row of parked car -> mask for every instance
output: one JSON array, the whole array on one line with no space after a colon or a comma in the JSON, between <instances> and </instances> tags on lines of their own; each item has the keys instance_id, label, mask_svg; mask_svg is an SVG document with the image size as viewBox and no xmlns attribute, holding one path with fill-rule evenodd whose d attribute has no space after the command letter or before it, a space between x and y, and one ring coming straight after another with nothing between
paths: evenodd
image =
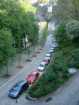
<instances>
[{"instance_id":1,"label":"row of parked car","mask_svg":"<svg viewBox=\"0 0 79 105\"><path fill-rule=\"evenodd\" d=\"M45 69L46 65L48 65L51 59L51 56L53 52L54 48L53 46L46 55L44 59L40 64L35 71L31 72L26 78L25 80L22 80L18 82L9 90L8 95L9 97L14 98L18 98L24 91L28 89L29 86L33 84L37 79L38 81L39 76L40 78L41 71L42 73Z\"/></svg>"}]
</instances>

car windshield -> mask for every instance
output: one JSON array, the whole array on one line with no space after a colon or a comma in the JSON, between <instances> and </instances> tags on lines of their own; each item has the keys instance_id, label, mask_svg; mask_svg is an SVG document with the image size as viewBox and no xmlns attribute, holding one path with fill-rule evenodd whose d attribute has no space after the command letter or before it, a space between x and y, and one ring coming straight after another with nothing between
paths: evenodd
<instances>
[{"instance_id":1,"label":"car windshield","mask_svg":"<svg viewBox=\"0 0 79 105\"><path fill-rule=\"evenodd\" d=\"M46 64L44 63L39 64L43 66Z\"/></svg>"},{"instance_id":2,"label":"car windshield","mask_svg":"<svg viewBox=\"0 0 79 105\"><path fill-rule=\"evenodd\" d=\"M31 75L36 75L38 73L35 71L31 73L33 74Z\"/></svg>"},{"instance_id":3,"label":"car windshield","mask_svg":"<svg viewBox=\"0 0 79 105\"><path fill-rule=\"evenodd\" d=\"M15 84L11 90L16 91L20 89L20 88L19 84L16 84L16 86Z\"/></svg>"},{"instance_id":4,"label":"car windshield","mask_svg":"<svg viewBox=\"0 0 79 105\"><path fill-rule=\"evenodd\" d=\"M44 67L44 65L42 64L40 64L40 67Z\"/></svg>"}]
</instances>

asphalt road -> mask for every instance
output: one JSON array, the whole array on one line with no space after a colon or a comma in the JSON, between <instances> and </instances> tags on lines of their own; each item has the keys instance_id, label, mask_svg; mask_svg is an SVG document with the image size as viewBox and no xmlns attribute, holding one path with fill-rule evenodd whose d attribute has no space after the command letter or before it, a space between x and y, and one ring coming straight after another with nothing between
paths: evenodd
<instances>
[{"instance_id":1,"label":"asphalt road","mask_svg":"<svg viewBox=\"0 0 79 105\"><path fill-rule=\"evenodd\" d=\"M34 101L30 101L25 99L25 95L24 94L17 100L17 104L16 101L16 100L11 99L7 96L8 92L8 91L12 86L13 85L19 80L21 80L25 78L33 69L34 71L43 59L44 59L45 55L48 51L48 50L51 46L51 36L48 36L48 39L43 50L42 51L36 58L33 58L32 62L29 63L25 65L25 66L18 74L14 76L3 85L0 88L0 105L79 105L79 72L76 74L65 84L54 93L49 96L48 95L48 99L50 96L52 100L51 100L47 102L46 103L46 99L42 100Z\"/></svg>"},{"instance_id":2,"label":"asphalt road","mask_svg":"<svg viewBox=\"0 0 79 105\"><path fill-rule=\"evenodd\" d=\"M37 68L41 61L44 59L45 55L48 51L48 50L51 46L51 40L50 42L51 36L48 36L48 39L41 53L40 54L39 53L37 57L32 59L32 62L27 63L23 69L14 76L12 77L5 83L0 87L0 105L17 105L15 104L16 102L16 101L9 98L8 95L8 91L18 80L22 80L26 78L29 73ZM21 105L25 104L23 103L25 102L20 100L22 99L24 100L26 98L24 97L23 99L23 96L18 100L20 101L19 105L21 104ZM26 100L25 100L26 102L28 101Z\"/></svg>"}]
</instances>

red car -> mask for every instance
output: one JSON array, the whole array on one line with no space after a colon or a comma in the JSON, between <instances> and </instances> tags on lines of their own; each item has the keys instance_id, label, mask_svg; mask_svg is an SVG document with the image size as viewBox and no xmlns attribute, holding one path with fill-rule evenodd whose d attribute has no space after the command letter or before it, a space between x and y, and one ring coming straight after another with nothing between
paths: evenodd
<instances>
[{"instance_id":1,"label":"red car","mask_svg":"<svg viewBox=\"0 0 79 105\"><path fill-rule=\"evenodd\" d=\"M27 78L26 78L29 84L33 84L38 78L39 76L39 72L38 71L34 71L30 74L29 74Z\"/></svg>"}]
</instances>

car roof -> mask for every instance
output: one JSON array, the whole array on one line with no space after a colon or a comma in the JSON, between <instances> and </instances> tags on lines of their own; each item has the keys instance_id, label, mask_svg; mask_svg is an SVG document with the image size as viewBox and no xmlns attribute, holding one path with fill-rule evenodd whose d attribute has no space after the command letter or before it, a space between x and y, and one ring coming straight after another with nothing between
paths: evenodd
<instances>
[{"instance_id":1,"label":"car roof","mask_svg":"<svg viewBox=\"0 0 79 105\"><path fill-rule=\"evenodd\" d=\"M46 55L50 55L49 51Z\"/></svg>"},{"instance_id":2,"label":"car roof","mask_svg":"<svg viewBox=\"0 0 79 105\"><path fill-rule=\"evenodd\" d=\"M35 74L39 72L37 71L32 71L31 75L32 74Z\"/></svg>"},{"instance_id":3,"label":"car roof","mask_svg":"<svg viewBox=\"0 0 79 105\"><path fill-rule=\"evenodd\" d=\"M44 59L40 64L40 65L44 65L45 63Z\"/></svg>"},{"instance_id":4,"label":"car roof","mask_svg":"<svg viewBox=\"0 0 79 105\"><path fill-rule=\"evenodd\" d=\"M26 83L28 82L25 80L21 80L19 81L14 85L16 85L21 86L25 84Z\"/></svg>"},{"instance_id":5,"label":"car roof","mask_svg":"<svg viewBox=\"0 0 79 105\"><path fill-rule=\"evenodd\" d=\"M46 66L42 65L39 65L38 68L44 68Z\"/></svg>"},{"instance_id":6,"label":"car roof","mask_svg":"<svg viewBox=\"0 0 79 105\"><path fill-rule=\"evenodd\" d=\"M43 59L49 59L51 57L47 57L47 56Z\"/></svg>"}]
</instances>

